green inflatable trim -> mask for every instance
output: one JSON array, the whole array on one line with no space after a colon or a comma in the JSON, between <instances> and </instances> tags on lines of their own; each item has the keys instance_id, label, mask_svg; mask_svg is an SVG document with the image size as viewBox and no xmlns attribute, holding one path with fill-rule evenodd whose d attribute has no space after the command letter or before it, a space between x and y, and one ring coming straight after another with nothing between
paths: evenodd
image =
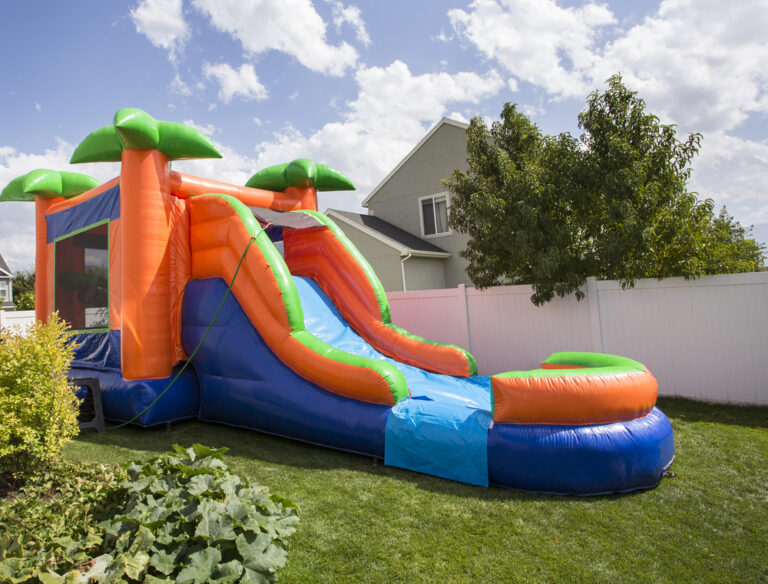
<instances>
[{"instance_id":1,"label":"green inflatable trim","mask_svg":"<svg viewBox=\"0 0 768 584\"><path fill-rule=\"evenodd\" d=\"M290 187L306 187L313 186L319 191L355 190L354 184L346 176L336 169L327 165L317 163L305 158L300 158L288 163L272 166L255 173L247 182L245 186L252 188L256 188L280 192Z\"/></svg>"},{"instance_id":2,"label":"green inflatable trim","mask_svg":"<svg viewBox=\"0 0 768 584\"><path fill-rule=\"evenodd\" d=\"M640 363L624 357L606 354L594 353L563 352L551 355L544 363L549 364L574 365L584 368L568 369L537 369L526 371L512 371L499 374L493 377L506 378L544 378L612 375L645 372L645 367Z\"/></svg>"},{"instance_id":3,"label":"green inflatable trim","mask_svg":"<svg viewBox=\"0 0 768 584\"><path fill-rule=\"evenodd\" d=\"M72 163L120 161L123 149L155 149L163 153L171 160L205 158L221 158L221 155L211 140L198 130L182 124L157 120L142 110L135 108L124 108L115 113L112 125L103 127L92 132L81 142L75 150L70 161Z\"/></svg>"},{"instance_id":4,"label":"green inflatable trim","mask_svg":"<svg viewBox=\"0 0 768 584\"><path fill-rule=\"evenodd\" d=\"M50 198L58 197L71 198L98 186L101 182L85 174L45 169L38 169L29 172L12 180L3 190L0 194L0 201L21 201L26 202L33 201L35 197Z\"/></svg>"},{"instance_id":5,"label":"green inflatable trim","mask_svg":"<svg viewBox=\"0 0 768 584\"><path fill-rule=\"evenodd\" d=\"M645 369L644 365L631 359L624 357L610 354L586 352L559 352L553 354L544 361L545 364L552 364L571 365L585 367L591 367L622 366L636 369L643 372Z\"/></svg>"},{"instance_id":6,"label":"green inflatable trim","mask_svg":"<svg viewBox=\"0 0 768 584\"><path fill-rule=\"evenodd\" d=\"M478 370L476 360L470 352L456 345L429 340L411 333L391 322L391 314L385 290L372 267L361 253L341 229L329 218L320 212L308 210L300 210L292 212L309 214L328 227L331 232L345 247L363 269L375 294L381 317L382 323L389 328L407 337L430 345L451 347L456 349L464 355L467 361L469 370L469 376L476 376Z\"/></svg>"},{"instance_id":7,"label":"green inflatable trim","mask_svg":"<svg viewBox=\"0 0 768 584\"><path fill-rule=\"evenodd\" d=\"M329 345L305 330L303 313L298 294L289 270L282 257L247 206L232 196L220 194L207 194L193 197L217 197L227 201L242 221L251 236L256 235L255 244L268 263L277 282L288 317L291 334L295 339L316 353L340 363L375 370L389 385L395 403L410 396L404 376L395 366L389 363L344 352Z\"/></svg>"}]
</instances>

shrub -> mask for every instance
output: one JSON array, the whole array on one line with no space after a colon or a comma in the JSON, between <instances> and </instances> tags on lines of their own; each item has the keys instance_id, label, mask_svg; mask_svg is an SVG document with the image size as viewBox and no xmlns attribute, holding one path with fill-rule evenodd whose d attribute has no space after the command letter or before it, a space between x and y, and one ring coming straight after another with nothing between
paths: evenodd
<instances>
[{"instance_id":1,"label":"shrub","mask_svg":"<svg viewBox=\"0 0 768 584\"><path fill-rule=\"evenodd\" d=\"M55 313L45 325L38 322L24 331L8 328L0 330L0 480L19 480L35 469L44 469L57 457L63 445L78 433L78 401L67 375L75 347L67 341L70 335L65 328L65 324Z\"/></svg>"},{"instance_id":2,"label":"shrub","mask_svg":"<svg viewBox=\"0 0 768 584\"><path fill-rule=\"evenodd\" d=\"M51 572L63 572L84 564L89 566L89 558L101 552L104 533L97 523L114 512L112 506L125 503L117 497L124 493L117 488L125 476L125 471L118 467L109 467L98 464L78 464L58 459L47 470L29 477L22 489L0 501L0 583L51 582Z\"/></svg>"},{"instance_id":3,"label":"shrub","mask_svg":"<svg viewBox=\"0 0 768 584\"><path fill-rule=\"evenodd\" d=\"M35 296L33 291L26 291L28 292L23 292L18 295L14 294L14 302L16 306L16 310L21 311L34 310L35 306Z\"/></svg>"},{"instance_id":4,"label":"shrub","mask_svg":"<svg viewBox=\"0 0 768 584\"><path fill-rule=\"evenodd\" d=\"M286 540L295 530L299 511L293 503L230 472L221 457L227 448L213 449L197 444L186 449L174 444L174 450L147 462L135 462L123 468L98 465L78 465L58 459L47 471L36 474L12 497L0 500L0 582L14 584L81 584L99 582L204 584L208 582L248 584L276 582L276 571L287 562Z\"/></svg>"},{"instance_id":5,"label":"shrub","mask_svg":"<svg viewBox=\"0 0 768 584\"><path fill-rule=\"evenodd\" d=\"M287 559L286 540L294 531L299 512L294 504L263 487L250 485L248 481L231 472L221 458L227 448L213 449L197 444L185 449L175 444L173 450L145 463L132 463L126 469L128 477L122 484L127 504L101 525L105 529L104 554L94 559L91 569L82 575L83 580L192 584L211 582L250 584L273 582L277 580L276 570L284 565Z\"/></svg>"}]
</instances>

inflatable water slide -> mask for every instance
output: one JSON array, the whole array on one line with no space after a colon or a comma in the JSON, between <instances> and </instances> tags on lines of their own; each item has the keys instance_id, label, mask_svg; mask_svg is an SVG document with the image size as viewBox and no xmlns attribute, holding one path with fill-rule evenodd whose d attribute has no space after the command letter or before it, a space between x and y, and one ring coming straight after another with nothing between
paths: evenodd
<instances>
[{"instance_id":1,"label":"inflatable water slide","mask_svg":"<svg viewBox=\"0 0 768 584\"><path fill-rule=\"evenodd\" d=\"M642 364L623 357L591 353L555 353L534 370L479 376L474 357L462 348L419 338L392 323L385 292L368 262L330 219L317 211L317 190L351 190L352 182L333 168L304 159L258 171L243 187L171 171L169 160L219 156L212 142L191 127L156 120L139 109L118 110L112 125L92 132L74 152L72 162L121 160L121 176L102 185L81 174L40 170L17 178L3 190L0 200L35 200L37 217L36 312L43 321L55 310L71 324L78 346L72 376L99 378L106 418L147 426L192 418L246 428L383 459L389 465L472 484L560 494L600 494L654 487L673 460L673 428L656 406L657 382Z\"/></svg>"}]
</instances>

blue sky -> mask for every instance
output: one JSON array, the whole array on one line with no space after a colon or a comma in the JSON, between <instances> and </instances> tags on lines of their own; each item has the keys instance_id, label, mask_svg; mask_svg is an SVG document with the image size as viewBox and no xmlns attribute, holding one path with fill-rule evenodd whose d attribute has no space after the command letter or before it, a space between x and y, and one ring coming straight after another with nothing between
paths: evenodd
<instances>
[{"instance_id":1,"label":"blue sky","mask_svg":"<svg viewBox=\"0 0 768 584\"><path fill-rule=\"evenodd\" d=\"M28 0L0 3L0 21L5 24L0 46L4 59L0 101L0 186L34 168L72 169L106 180L118 173L116 164L68 165L72 150L90 131L110 123L116 109L140 106L156 118L192 124L208 134L225 154L223 160L177 162L182 171L242 184L255 170L303 156L338 167L358 185L356 193L321 194L319 206L361 211L359 203L443 115L467 121L474 115L496 120L504 102L516 102L546 133L577 132L576 117L589 93L618 71L665 122L678 124L680 135L699 130L704 136L701 154L695 161L692 189L722 205L744 224L756 224L756 236L768 241L768 67L768 3L764 0L741 0L727 5L720 0L677 0L597 3L560 0L387 0L134 0L130 2ZM14 270L33 267L34 227L32 204L6 203L0 206L0 251Z\"/></svg>"}]
</instances>

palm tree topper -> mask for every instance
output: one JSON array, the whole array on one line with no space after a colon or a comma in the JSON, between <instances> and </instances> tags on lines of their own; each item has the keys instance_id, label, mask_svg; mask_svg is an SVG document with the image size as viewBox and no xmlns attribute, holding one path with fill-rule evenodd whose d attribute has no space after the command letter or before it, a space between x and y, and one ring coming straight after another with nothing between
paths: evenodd
<instances>
[{"instance_id":1,"label":"palm tree topper","mask_svg":"<svg viewBox=\"0 0 768 584\"><path fill-rule=\"evenodd\" d=\"M157 120L139 108L124 108L115 113L112 125L101 128L90 133L75 150L70 161L72 163L120 161L123 149L156 149L172 160L200 158L221 158L221 155L211 140L195 128L182 124Z\"/></svg>"},{"instance_id":2,"label":"palm tree topper","mask_svg":"<svg viewBox=\"0 0 768 584\"><path fill-rule=\"evenodd\" d=\"M282 191L290 187L315 187L317 191L355 190L354 184L346 176L336 169L327 165L317 163L305 158L300 158L288 163L271 166L256 173L246 183L247 187L264 189L274 191Z\"/></svg>"},{"instance_id":3,"label":"palm tree topper","mask_svg":"<svg viewBox=\"0 0 768 584\"><path fill-rule=\"evenodd\" d=\"M58 197L71 198L78 195L99 185L100 181L85 174L45 169L37 169L29 172L12 180L3 190L0 194L0 201L21 201L26 202L33 201L35 197L50 198Z\"/></svg>"}]
</instances>

